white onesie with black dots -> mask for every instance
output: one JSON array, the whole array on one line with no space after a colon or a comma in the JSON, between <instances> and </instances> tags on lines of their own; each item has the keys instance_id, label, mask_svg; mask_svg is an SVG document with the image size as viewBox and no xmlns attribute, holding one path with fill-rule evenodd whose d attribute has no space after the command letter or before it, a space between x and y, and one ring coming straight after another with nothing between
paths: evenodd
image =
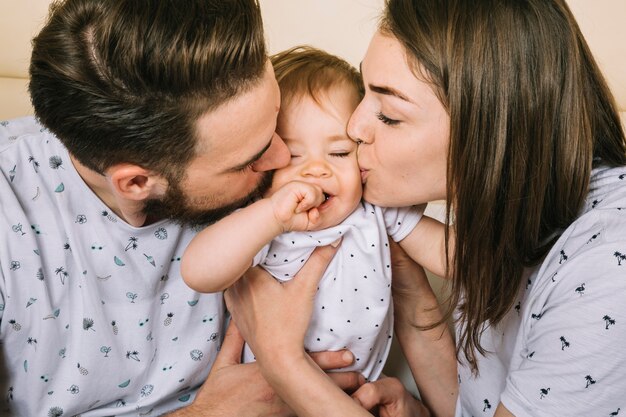
<instances>
[{"instance_id":1,"label":"white onesie with black dots","mask_svg":"<svg viewBox=\"0 0 626 417\"><path fill-rule=\"evenodd\" d=\"M391 296L391 266L388 236L398 242L405 238L414 228L422 216L423 208L382 208L363 202L342 224L325 230L310 232L290 232L277 237L254 258L254 265L260 265L281 281L289 280L296 274L316 247L328 245L342 237L341 246L328 267L320 283L313 314L305 341L305 349L312 352L348 348L355 356L355 364L341 371L359 371L369 380L376 380L383 369L391 343L393 327L393 312ZM248 362L254 360L248 347L243 358Z\"/></svg>"}]
</instances>

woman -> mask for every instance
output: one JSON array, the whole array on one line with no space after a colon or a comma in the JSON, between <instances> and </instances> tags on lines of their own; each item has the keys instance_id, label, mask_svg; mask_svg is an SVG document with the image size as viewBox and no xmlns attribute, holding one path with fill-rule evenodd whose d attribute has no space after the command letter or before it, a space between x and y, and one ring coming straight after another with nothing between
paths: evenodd
<instances>
[{"instance_id":1,"label":"woman","mask_svg":"<svg viewBox=\"0 0 626 417\"><path fill-rule=\"evenodd\" d=\"M380 415L471 415L522 416L545 415L615 415L625 408L626 329L626 141L612 97L564 0L388 0L378 33L373 38L361 66L367 94L351 119L348 133L361 144L359 151L366 200L382 206L412 205L445 198L452 232L447 241L450 254L448 268L457 327L456 350L443 322L450 312L433 309L434 297L422 272L396 251L394 278L396 330L424 403L414 402L393 380L385 379L362 387L351 400L332 384L304 353L302 343L315 291L315 280L295 280L290 286L279 286L253 272L227 292L227 302L242 333L254 349L265 377L299 415L367 415L357 404L381 403Z\"/></svg>"}]
</instances>

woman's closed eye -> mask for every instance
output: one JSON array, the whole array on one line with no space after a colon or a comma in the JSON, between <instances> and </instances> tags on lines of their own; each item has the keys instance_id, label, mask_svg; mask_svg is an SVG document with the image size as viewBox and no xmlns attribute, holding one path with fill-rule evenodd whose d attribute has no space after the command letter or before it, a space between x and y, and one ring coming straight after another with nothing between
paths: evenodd
<instances>
[{"instance_id":1,"label":"woman's closed eye","mask_svg":"<svg viewBox=\"0 0 626 417\"><path fill-rule=\"evenodd\" d=\"M392 125L396 125L401 122L399 120L395 120L388 117L381 112L378 112L376 115L378 119L387 125L394 126Z\"/></svg>"}]
</instances>

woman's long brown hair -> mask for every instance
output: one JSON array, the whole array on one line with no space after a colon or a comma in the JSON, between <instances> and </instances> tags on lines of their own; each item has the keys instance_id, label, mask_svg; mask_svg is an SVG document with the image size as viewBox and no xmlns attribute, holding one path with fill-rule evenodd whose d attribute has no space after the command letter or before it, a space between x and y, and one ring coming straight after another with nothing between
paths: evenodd
<instances>
[{"instance_id":1,"label":"woman's long brown hair","mask_svg":"<svg viewBox=\"0 0 626 417\"><path fill-rule=\"evenodd\" d=\"M446 320L457 307L462 326L458 334L458 353L463 352L473 371L478 372L477 355L487 353L480 343L480 336L486 327L498 324L513 305L520 287L524 268L538 264L561 234L577 217L588 191L592 165L601 163L613 166L626 165L626 144L615 102L565 1L555 0L388 0L380 29L400 40L406 50L408 61L417 76L428 81L450 115L450 138L447 179L447 223L453 217L454 243L446 235L446 244L454 245L448 268L451 279L451 297Z\"/></svg>"}]
</instances>

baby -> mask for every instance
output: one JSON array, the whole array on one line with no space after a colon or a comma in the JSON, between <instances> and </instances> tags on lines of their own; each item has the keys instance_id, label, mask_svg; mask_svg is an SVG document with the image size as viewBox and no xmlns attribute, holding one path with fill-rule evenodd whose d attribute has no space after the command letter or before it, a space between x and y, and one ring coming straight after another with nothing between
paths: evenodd
<instances>
[{"instance_id":1,"label":"baby","mask_svg":"<svg viewBox=\"0 0 626 417\"><path fill-rule=\"evenodd\" d=\"M388 234L415 260L440 272L444 264L443 253L419 260L418 239L422 225L436 221L422 216L422 208L381 208L362 201L362 184L357 158L357 144L345 133L348 120L362 98L363 90L359 73L344 60L310 47L297 47L273 56L272 61L281 92L282 102L277 124L277 133L283 138L292 155L290 165L275 172L272 187L266 197L230 215L203 230L192 240L182 259L182 276L190 287L201 292L216 292L226 289L251 266L260 265L280 281L289 280L298 272L316 246L334 244L341 239L341 245L320 282L313 315L305 342L308 351L349 349L355 355L355 363L348 370L360 371L368 381L378 379L391 346L393 323L391 292L391 265ZM251 351L245 350L244 361L254 360Z\"/></svg>"}]
</instances>

